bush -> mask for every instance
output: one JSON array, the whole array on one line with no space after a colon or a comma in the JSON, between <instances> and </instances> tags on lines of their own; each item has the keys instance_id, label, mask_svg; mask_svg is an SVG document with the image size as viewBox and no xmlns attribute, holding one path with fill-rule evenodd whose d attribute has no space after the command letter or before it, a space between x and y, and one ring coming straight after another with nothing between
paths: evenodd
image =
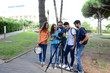
<instances>
[{"instance_id":1,"label":"bush","mask_svg":"<svg viewBox=\"0 0 110 73\"><path fill-rule=\"evenodd\" d=\"M0 17L0 34L3 33L4 33L4 26L6 26L6 32L11 32L21 30L23 29L23 24L21 24L15 19L8 18Z\"/></svg>"}]
</instances>

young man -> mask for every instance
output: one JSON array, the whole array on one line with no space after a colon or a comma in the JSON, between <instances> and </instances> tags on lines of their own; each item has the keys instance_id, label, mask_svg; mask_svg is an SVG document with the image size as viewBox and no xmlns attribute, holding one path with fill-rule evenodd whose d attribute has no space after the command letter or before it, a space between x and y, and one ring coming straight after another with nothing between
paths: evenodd
<instances>
[{"instance_id":1,"label":"young man","mask_svg":"<svg viewBox=\"0 0 110 73\"><path fill-rule=\"evenodd\" d=\"M67 68L65 69L69 70L73 68L74 58L74 54L76 42L76 30L74 28L70 28L69 24L70 23L66 22L65 21L64 26L68 32L68 36L67 41L68 41L65 52L66 56L65 59L65 63L62 68ZM70 52L71 59L70 68L69 68L67 64L67 60L68 54Z\"/></svg>"},{"instance_id":2,"label":"young man","mask_svg":"<svg viewBox=\"0 0 110 73\"><path fill-rule=\"evenodd\" d=\"M81 56L83 51L85 47L84 41L85 43L89 38L89 36L86 31L82 26L81 28L81 24L79 20L76 20L74 23L75 27L79 29L77 32L77 57L76 55L77 59L77 69L79 73L84 73L81 62Z\"/></svg>"},{"instance_id":3,"label":"young man","mask_svg":"<svg viewBox=\"0 0 110 73\"><path fill-rule=\"evenodd\" d=\"M57 30L61 31L62 32L63 32L62 42L63 44L63 49L66 43L66 30L64 26L63 28L63 23L64 22L60 21L59 20ZM63 58L64 54L63 53L62 60L62 64L63 62ZM59 66L60 68L61 66L61 60ZM61 54L62 53L58 54L61 55ZM60 51L61 51L61 50L60 49Z\"/></svg>"}]
</instances>

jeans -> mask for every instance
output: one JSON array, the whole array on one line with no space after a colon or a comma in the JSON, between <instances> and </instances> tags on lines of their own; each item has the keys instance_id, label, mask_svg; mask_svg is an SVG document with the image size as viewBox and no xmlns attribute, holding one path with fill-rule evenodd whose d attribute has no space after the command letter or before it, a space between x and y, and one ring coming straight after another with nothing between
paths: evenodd
<instances>
[{"instance_id":1,"label":"jeans","mask_svg":"<svg viewBox=\"0 0 110 73\"><path fill-rule=\"evenodd\" d=\"M70 66L73 67L74 59L74 50L76 49L72 50L70 49L74 46L68 45L67 46L65 52L66 55L65 60L65 65L67 65L67 60L68 54L70 51L71 61Z\"/></svg>"},{"instance_id":2,"label":"jeans","mask_svg":"<svg viewBox=\"0 0 110 73\"><path fill-rule=\"evenodd\" d=\"M52 64L52 60L54 59L51 60L51 59L56 49L57 49L56 53L55 54L55 64L57 64L58 60L59 52L59 48L58 46L57 48L58 44L51 44L50 53L51 51L50 56L51 63L50 61L50 64Z\"/></svg>"},{"instance_id":3,"label":"jeans","mask_svg":"<svg viewBox=\"0 0 110 73\"><path fill-rule=\"evenodd\" d=\"M47 44L39 44L39 45L43 50L43 61L42 58L42 53L39 54L39 59L40 63L43 62L45 62L46 54Z\"/></svg>"},{"instance_id":4,"label":"jeans","mask_svg":"<svg viewBox=\"0 0 110 73\"><path fill-rule=\"evenodd\" d=\"M83 70L81 60L81 56L84 49L85 45L81 45L77 44L77 56L76 54L77 62L77 68L79 72L83 72Z\"/></svg>"}]
</instances>

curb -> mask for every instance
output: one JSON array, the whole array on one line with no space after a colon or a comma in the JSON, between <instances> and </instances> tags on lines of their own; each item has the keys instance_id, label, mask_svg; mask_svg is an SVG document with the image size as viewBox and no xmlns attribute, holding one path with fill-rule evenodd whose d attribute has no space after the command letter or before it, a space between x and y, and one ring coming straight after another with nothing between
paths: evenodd
<instances>
[{"instance_id":1,"label":"curb","mask_svg":"<svg viewBox=\"0 0 110 73\"><path fill-rule=\"evenodd\" d=\"M0 59L0 64L2 64L6 61L4 61Z\"/></svg>"},{"instance_id":2,"label":"curb","mask_svg":"<svg viewBox=\"0 0 110 73\"><path fill-rule=\"evenodd\" d=\"M11 59L4 61L4 63L7 63L17 58L22 56L27 53L33 50L34 49L30 49L30 50L24 52L16 56L11 58Z\"/></svg>"}]
</instances>

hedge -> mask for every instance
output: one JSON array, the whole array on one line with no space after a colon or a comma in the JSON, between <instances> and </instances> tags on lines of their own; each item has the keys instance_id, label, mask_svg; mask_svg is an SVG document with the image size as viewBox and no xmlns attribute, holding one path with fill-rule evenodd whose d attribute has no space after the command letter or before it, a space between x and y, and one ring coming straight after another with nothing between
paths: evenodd
<instances>
[{"instance_id":1,"label":"hedge","mask_svg":"<svg viewBox=\"0 0 110 73\"><path fill-rule=\"evenodd\" d=\"M4 19L6 20L0 20L0 34L4 33L4 26L6 26L6 30L7 34L8 32L12 32L20 30L24 29L23 28L23 24L21 24L14 19L10 20Z\"/></svg>"}]
</instances>

